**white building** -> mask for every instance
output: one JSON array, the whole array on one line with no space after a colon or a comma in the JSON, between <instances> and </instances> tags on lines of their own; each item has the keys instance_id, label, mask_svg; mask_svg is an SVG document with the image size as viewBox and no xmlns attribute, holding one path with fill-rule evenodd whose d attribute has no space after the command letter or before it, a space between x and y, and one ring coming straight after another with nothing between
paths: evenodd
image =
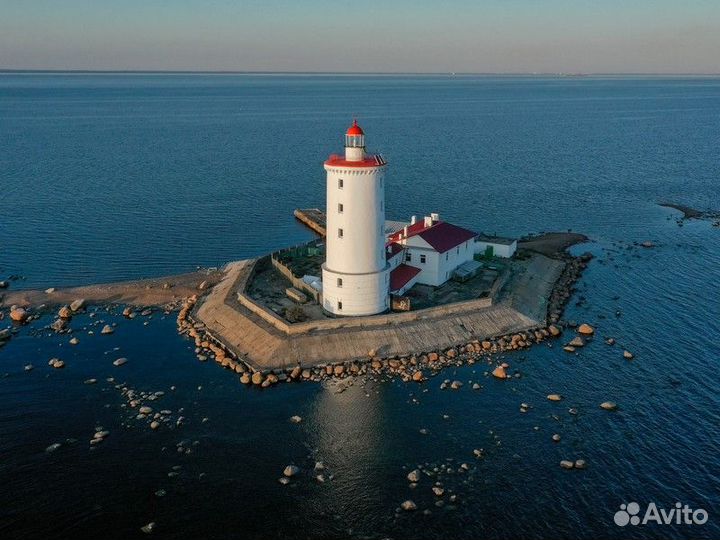
<instances>
[{"instance_id":1,"label":"white building","mask_svg":"<svg viewBox=\"0 0 720 540\"><path fill-rule=\"evenodd\" d=\"M416 283L438 287L450 279L454 270L465 262L473 260L475 253L474 239L478 235L475 232L441 221L438 214L432 214L419 221L413 216L410 223L402 229L388 236L387 251L391 268L390 289L393 294L402 295Z\"/></svg>"},{"instance_id":2,"label":"white building","mask_svg":"<svg viewBox=\"0 0 720 540\"><path fill-rule=\"evenodd\" d=\"M390 268L386 259L385 243L384 175L386 164L381 155L366 155L364 133L355 121L345 135L345 155L331 155L324 165L327 174L326 261L322 266L323 308L329 312L338 315L369 315L383 312L389 309Z\"/></svg>"},{"instance_id":3,"label":"white building","mask_svg":"<svg viewBox=\"0 0 720 540\"><path fill-rule=\"evenodd\" d=\"M475 252L481 254L489 256L494 256L508 258L512 257L515 253L517 249L517 239L492 236L481 235L477 236L475 243Z\"/></svg>"}]
</instances>

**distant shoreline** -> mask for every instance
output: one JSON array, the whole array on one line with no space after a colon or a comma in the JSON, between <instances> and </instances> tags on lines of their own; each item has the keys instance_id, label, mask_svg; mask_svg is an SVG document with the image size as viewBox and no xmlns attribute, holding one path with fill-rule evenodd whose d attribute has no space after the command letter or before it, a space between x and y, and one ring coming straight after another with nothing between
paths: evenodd
<instances>
[{"instance_id":1,"label":"distant shoreline","mask_svg":"<svg viewBox=\"0 0 720 540\"><path fill-rule=\"evenodd\" d=\"M1 68L0 75L11 74L19 75L26 74L83 74L88 75L97 74L101 75L110 74L143 75L147 74L168 75L182 74L187 75L249 75L272 76L342 76L353 77L372 76L391 77L414 76L437 77L486 77L531 78L595 78L599 77L630 78L715 78L720 77L720 73L601 73L564 73L542 72L533 73L515 72L370 72L280 71L211 70L183 70L101 69L97 70L89 69L27 69Z\"/></svg>"}]
</instances>

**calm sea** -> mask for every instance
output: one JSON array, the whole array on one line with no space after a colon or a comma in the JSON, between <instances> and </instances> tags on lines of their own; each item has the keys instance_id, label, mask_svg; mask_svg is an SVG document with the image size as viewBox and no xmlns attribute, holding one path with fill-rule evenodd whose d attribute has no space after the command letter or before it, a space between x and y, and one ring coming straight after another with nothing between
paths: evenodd
<instances>
[{"instance_id":1,"label":"calm sea","mask_svg":"<svg viewBox=\"0 0 720 540\"><path fill-rule=\"evenodd\" d=\"M292 218L292 209L324 204L324 157L341 149L343 132L355 116L365 130L369 147L389 160L387 215L395 220L433 212L474 230L509 235L570 229L588 234L593 243L576 248L596 255L567 311L568 318L596 325L599 337L574 356L544 345L505 358L523 377L505 383L486 378L486 364L449 370L421 386L361 379L341 394L331 385L299 384L262 391L242 387L236 376L196 359L190 343L176 336L173 317L124 319L106 311L72 320L79 346L40 330L52 320L46 317L23 329L0 353L0 537L5 538L133 538L152 520L160 538L716 538L720 536L720 301L720 230L705 221L676 224L677 212L658 206L661 200L720 210L720 78L596 77L572 78L92 74L0 74L0 278L16 275L12 288L61 286L167 274L253 256L312 237ZM630 501L670 509L678 502L709 512L707 525L614 525L614 513ZM152 431L124 408L118 382L138 391L165 391L151 406L185 418L180 425ZM405 476L419 465L433 473L411 490ZM276 481L291 462L304 471L286 487ZM583 458L589 465L585 471L562 471L559 460ZM604 345L601 336L611 336L636 355L632 363L622 359L622 348ZM466 382L457 393L438 389L445 377ZM119 322L113 336L98 336L98 322ZM98 426L112 432L102 445L88 444ZM404 499L415 500L418 512L395 513ZM326 464L324 484L313 479L316 460ZM620 404L615 414L597 407L608 399ZM60 356L67 368L53 371L46 362ZM658 244L653 250L632 246L646 239ZM437 498L430 487L441 481L446 494ZM566 396L559 404L545 400L549 392ZM124 367L111 365L120 355L129 359ZM475 448L485 448L486 458L475 459ZM520 414L522 401L533 407Z\"/></svg>"}]
</instances>

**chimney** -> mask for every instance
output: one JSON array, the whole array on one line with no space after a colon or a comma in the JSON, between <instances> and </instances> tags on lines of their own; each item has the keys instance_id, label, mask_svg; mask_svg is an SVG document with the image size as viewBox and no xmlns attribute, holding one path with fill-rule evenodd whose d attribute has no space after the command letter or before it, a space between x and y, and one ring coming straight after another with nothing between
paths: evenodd
<instances>
[{"instance_id":1,"label":"chimney","mask_svg":"<svg viewBox=\"0 0 720 540\"><path fill-rule=\"evenodd\" d=\"M431 213L431 219L433 223L436 223L440 221L440 217L438 213Z\"/></svg>"},{"instance_id":2,"label":"chimney","mask_svg":"<svg viewBox=\"0 0 720 540\"><path fill-rule=\"evenodd\" d=\"M407 225L403 227L403 235L401 235L405 238L407 238L408 234L408 227Z\"/></svg>"},{"instance_id":3,"label":"chimney","mask_svg":"<svg viewBox=\"0 0 720 540\"><path fill-rule=\"evenodd\" d=\"M424 219L424 227L431 227L433 223L432 221L432 217L430 216L425 216Z\"/></svg>"},{"instance_id":4,"label":"chimney","mask_svg":"<svg viewBox=\"0 0 720 540\"><path fill-rule=\"evenodd\" d=\"M416 215L412 215L410 224L412 225L416 224L417 220L417 216Z\"/></svg>"}]
</instances>

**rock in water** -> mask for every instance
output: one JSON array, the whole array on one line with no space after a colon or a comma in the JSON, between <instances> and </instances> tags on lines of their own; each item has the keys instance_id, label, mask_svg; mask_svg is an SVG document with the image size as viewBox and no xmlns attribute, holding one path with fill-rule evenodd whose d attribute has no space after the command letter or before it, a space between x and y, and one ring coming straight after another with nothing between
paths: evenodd
<instances>
[{"instance_id":1,"label":"rock in water","mask_svg":"<svg viewBox=\"0 0 720 540\"><path fill-rule=\"evenodd\" d=\"M58 449L61 445L61 443L54 443L50 445L44 450L48 453L51 453Z\"/></svg>"},{"instance_id":2,"label":"rock in water","mask_svg":"<svg viewBox=\"0 0 720 540\"><path fill-rule=\"evenodd\" d=\"M440 487L436 486L435 485L432 489L432 490L436 496L440 497L441 496L444 494L444 489Z\"/></svg>"},{"instance_id":3,"label":"rock in water","mask_svg":"<svg viewBox=\"0 0 720 540\"><path fill-rule=\"evenodd\" d=\"M417 483L420 479L420 470L416 469L407 474L407 478L410 482L415 483Z\"/></svg>"},{"instance_id":4,"label":"rock in water","mask_svg":"<svg viewBox=\"0 0 720 540\"><path fill-rule=\"evenodd\" d=\"M556 337L560 335L561 334L561 330L557 327L554 325L550 325L548 328L548 330L553 337Z\"/></svg>"},{"instance_id":5,"label":"rock in water","mask_svg":"<svg viewBox=\"0 0 720 540\"><path fill-rule=\"evenodd\" d=\"M576 336L573 340L568 343L568 346L576 348L580 347L584 347L585 343L581 336Z\"/></svg>"},{"instance_id":6,"label":"rock in water","mask_svg":"<svg viewBox=\"0 0 720 540\"><path fill-rule=\"evenodd\" d=\"M552 440L555 442L559 442L561 440L561 436L558 434L553 434L552 436Z\"/></svg>"},{"instance_id":7,"label":"rock in water","mask_svg":"<svg viewBox=\"0 0 720 540\"><path fill-rule=\"evenodd\" d=\"M547 397L548 400L553 401L558 401L562 400L562 396L559 394L549 394Z\"/></svg>"},{"instance_id":8,"label":"rock in water","mask_svg":"<svg viewBox=\"0 0 720 540\"><path fill-rule=\"evenodd\" d=\"M413 511L417 509L417 505L411 500L405 500L401 505L401 509L405 511Z\"/></svg>"},{"instance_id":9,"label":"rock in water","mask_svg":"<svg viewBox=\"0 0 720 540\"><path fill-rule=\"evenodd\" d=\"M254 372L251 379L253 384L256 385L260 385L262 384L264 379L262 373L258 371Z\"/></svg>"},{"instance_id":10,"label":"rock in water","mask_svg":"<svg viewBox=\"0 0 720 540\"><path fill-rule=\"evenodd\" d=\"M585 460L581 459L579 459L575 461L574 466L577 469L585 469L587 465L586 464Z\"/></svg>"},{"instance_id":11,"label":"rock in water","mask_svg":"<svg viewBox=\"0 0 720 540\"><path fill-rule=\"evenodd\" d=\"M79 344L79 339L76 337L72 337L69 342L71 345L75 345Z\"/></svg>"},{"instance_id":12,"label":"rock in water","mask_svg":"<svg viewBox=\"0 0 720 540\"><path fill-rule=\"evenodd\" d=\"M616 410L618 406L615 402L610 401L606 401L606 402L601 403L600 407L605 410L612 411Z\"/></svg>"},{"instance_id":13,"label":"rock in water","mask_svg":"<svg viewBox=\"0 0 720 540\"><path fill-rule=\"evenodd\" d=\"M300 469L298 466L294 465L289 465L284 468L283 475L286 477L291 477L295 476L300 473Z\"/></svg>"},{"instance_id":14,"label":"rock in water","mask_svg":"<svg viewBox=\"0 0 720 540\"><path fill-rule=\"evenodd\" d=\"M105 335L114 333L114 331L113 327L109 325L106 325L102 328L101 333L101 334Z\"/></svg>"},{"instance_id":15,"label":"rock in water","mask_svg":"<svg viewBox=\"0 0 720 540\"><path fill-rule=\"evenodd\" d=\"M594 334L594 329L593 327L585 323L580 325L577 329L578 333L589 336Z\"/></svg>"},{"instance_id":16,"label":"rock in water","mask_svg":"<svg viewBox=\"0 0 720 540\"><path fill-rule=\"evenodd\" d=\"M298 416L299 415L295 415L290 418L290 421L293 423L299 424L298 423L302 422L302 417Z\"/></svg>"},{"instance_id":17,"label":"rock in water","mask_svg":"<svg viewBox=\"0 0 720 540\"><path fill-rule=\"evenodd\" d=\"M31 371L33 369L33 365L32 364L28 364L24 366L24 370L27 371Z\"/></svg>"},{"instance_id":18,"label":"rock in water","mask_svg":"<svg viewBox=\"0 0 720 540\"><path fill-rule=\"evenodd\" d=\"M124 358L119 358L114 361L113 360L113 365L118 367L123 365L128 362L127 358L126 358L122 357Z\"/></svg>"},{"instance_id":19,"label":"rock in water","mask_svg":"<svg viewBox=\"0 0 720 540\"><path fill-rule=\"evenodd\" d=\"M147 534L151 534L155 529L156 528L156 524L155 522L151 522L140 528L143 533Z\"/></svg>"},{"instance_id":20,"label":"rock in water","mask_svg":"<svg viewBox=\"0 0 720 540\"><path fill-rule=\"evenodd\" d=\"M416 382L421 382L423 379L424 378L423 373L421 370L417 370L419 371L414 372L412 378L413 381Z\"/></svg>"},{"instance_id":21,"label":"rock in water","mask_svg":"<svg viewBox=\"0 0 720 540\"><path fill-rule=\"evenodd\" d=\"M70 308L72 312L76 312L82 309L85 305L85 300L83 299L76 299L70 304Z\"/></svg>"},{"instance_id":22,"label":"rock in water","mask_svg":"<svg viewBox=\"0 0 720 540\"><path fill-rule=\"evenodd\" d=\"M17 322L22 323L26 321L28 317L28 313L24 308L18 307L13 307L10 312L10 316L11 320Z\"/></svg>"},{"instance_id":23,"label":"rock in water","mask_svg":"<svg viewBox=\"0 0 720 540\"><path fill-rule=\"evenodd\" d=\"M495 377L501 379L506 379L507 375L504 367L502 366L498 366L493 370L492 375Z\"/></svg>"},{"instance_id":24,"label":"rock in water","mask_svg":"<svg viewBox=\"0 0 720 540\"><path fill-rule=\"evenodd\" d=\"M72 317L72 313L69 307L67 306L63 306L59 309L58 313L58 317L62 319L69 319Z\"/></svg>"},{"instance_id":25,"label":"rock in water","mask_svg":"<svg viewBox=\"0 0 720 540\"><path fill-rule=\"evenodd\" d=\"M634 357L633 353L630 352L626 350L623 353L623 357L628 360L632 360Z\"/></svg>"},{"instance_id":26,"label":"rock in water","mask_svg":"<svg viewBox=\"0 0 720 540\"><path fill-rule=\"evenodd\" d=\"M560 462L560 466L565 469L570 469L574 468L574 462L569 460L563 460Z\"/></svg>"}]
</instances>

